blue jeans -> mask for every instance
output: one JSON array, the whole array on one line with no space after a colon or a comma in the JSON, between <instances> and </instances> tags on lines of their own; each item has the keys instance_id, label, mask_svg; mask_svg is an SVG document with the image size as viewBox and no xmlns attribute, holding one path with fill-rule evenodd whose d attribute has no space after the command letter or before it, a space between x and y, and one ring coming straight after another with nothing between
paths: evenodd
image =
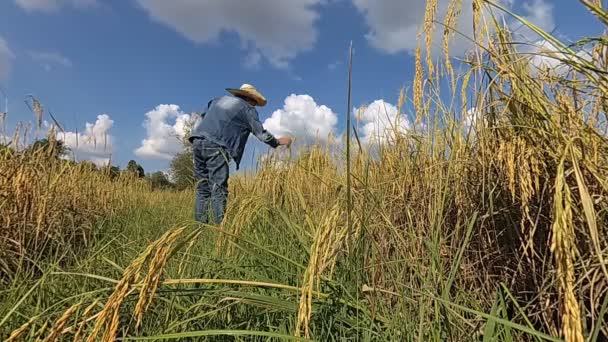
<instances>
[{"instance_id":1,"label":"blue jeans","mask_svg":"<svg viewBox=\"0 0 608 342\"><path fill-rule=\"evenodd\" d=\"M195 219L202 223L218 224L222 222L226 206L228 194L229 162L229 156L225 148L207 140L203 139L194 139L193 144L194 176L196 181L195 202Z\"/></svg>"}]
</instances>

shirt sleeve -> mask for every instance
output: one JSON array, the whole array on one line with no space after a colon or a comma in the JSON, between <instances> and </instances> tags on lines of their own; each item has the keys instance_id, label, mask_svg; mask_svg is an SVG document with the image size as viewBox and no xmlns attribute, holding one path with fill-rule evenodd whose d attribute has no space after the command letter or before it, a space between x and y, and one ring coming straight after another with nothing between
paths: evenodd
<instances>
[{"instance_id":1,"label":"shirt sleeve","mask_svg":"<svg viewBox=\"0 0 608 342\"><path fill-rule=\"evenodd\" d=\"M250 126L251 132L261 141L265 143L274 148L276 148L279 144L277 139L269 132L264 128L262 124L259 120L259 116L257 110L253 107L251 107L246 110L246 117L248 122Z\"/></svg>"},{"instance_id":2,"label":"shirt sleeve","mask_svg":"<svg viewBox=\"0 0 608 342\"><path fill-rule=\"evenodd\" d=\"M215 99L213 99L209 101L207 107L198 115L202 118L204 118L204 117L209 109L211 105Z\"/></svg>"}]
</instances>

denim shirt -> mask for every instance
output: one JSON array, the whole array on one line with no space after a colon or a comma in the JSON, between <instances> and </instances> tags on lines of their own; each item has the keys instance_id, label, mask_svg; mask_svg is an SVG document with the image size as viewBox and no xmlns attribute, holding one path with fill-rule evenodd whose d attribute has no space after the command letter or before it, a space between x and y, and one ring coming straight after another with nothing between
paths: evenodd
<instances>
[{"instance_id":1,"label":"denim shirt","mask_svg":"<svg viewBox=\"0 0 608 342\"><path fill-rule=\"evenodd\" d=\"M259 119L258 113L254 106L240 98L232 96L222 96L209 102L207 110L197 120L194 124L189 139L192 143L193 138L204 138L225 148L235 162L238 171L239 166L249 135L253 134L261 141L274 148L278 147L278 141L272 134L265 130Z\"/></svg>"}]
</instances>

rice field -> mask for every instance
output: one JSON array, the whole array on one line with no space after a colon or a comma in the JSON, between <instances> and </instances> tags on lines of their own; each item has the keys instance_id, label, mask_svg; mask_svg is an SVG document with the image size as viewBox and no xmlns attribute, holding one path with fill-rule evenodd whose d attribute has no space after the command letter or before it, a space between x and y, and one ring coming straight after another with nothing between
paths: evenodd
<instances>
[{"instance_id":1,"label":"rice field","mask_svg":"<svg viewBox=\"0 0 608 342\"><path fill-rule=\"evenodd\" d=\"M0 337L7 341L114 341L118 340L253 341L608 341L608 98L608 42L605 37L590 37L570 46L522 19L524 24L555 48L538 53L560 62L565 73L531 68L530 56L520 52L510 33L492 13L506 10L489 1L474 0L476 49L456 65L448 48L455 24L463 1L453 0L446 18L436 18L436 1L430 0L416 58L412 93L403 90L398 100L400 112L413 108L417 123L405 132L398 123L382 143L363 143L354 133L347 142L336 138L311 146L286 159L266 158L256 170L231 177L228 217L220 226L200 225L192 221L193 193L154 190L139 180L49 157L49 148L23 154L6 148L0 152ZM443 33L444 58L436 61L427 57L436 29ZM602 23L608 25L608 11L598 2L580 0Z\"/></svg>"}]
</instances>

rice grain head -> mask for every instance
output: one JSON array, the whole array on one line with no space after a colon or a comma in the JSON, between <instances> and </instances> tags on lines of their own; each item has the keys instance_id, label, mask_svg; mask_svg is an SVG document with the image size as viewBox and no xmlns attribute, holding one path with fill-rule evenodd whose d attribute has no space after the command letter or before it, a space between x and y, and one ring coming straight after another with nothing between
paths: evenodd
<instances>
[{"instance_id":1,"label":"rice grain head","mask_svg":"<svg viewBox=\"0 0 608 342\"><path fill-rule=\"evenodd\" d=\"M432 47L435 28L435 21L438 8L438 0L427 0L427 4L425 12L424 23L424 29L426 49L427 66L428 70L429 78L432 78L434 73L434 65L431 53Z\"/></svg>"},{"instance_id":2,"label":"rice grain head","mask_svg":"<svg viewBox=\"0 0 608 342\"><path fill-rule=\"evenodd\" d=\"M443 49L445 62L445 66L448 74L451 79L452 89L452 97L456 89L456 82L453 68L452 64L450 60L450 39L455 35L455 31L457 28L458 20L462 6L462 0L452 0L449 5L447 13L444 21L443 44Z\"/></svg>"},{"instance_id":3,"label":"rice grain head","mask_svg":"<svg viewBox=\"0 0 608 342\"><path fill-rule=\"evenodd\" d=\"M76 326L78 326L77 330L74 335L74 342L78 342L83 340L84 327L85 327L88 320L95 307L99 304L99 299L95 299L90 305L86 307L83 313L81 318L81 322Z\"/></svg>"},{"instance_id":4,"label":"rice grain head","mask_svg":"<svg viewBox=\"0 0 608 342\"><path fill-rule=\"evenodd\" d=\"M186 228L185 226L177 229L170 231L163 237L159 240L159 244L155 253L154 257L150 263L147 276L143 281L135 311L136 322L136 329L140 326L144 315L152 302L157 289L168 258L178 238L182 235Z\"/></svg>"},{"instance_id":5,"label":"rice grain head","mask_svg":"<svg viewBox=\"0 0 608 342\"><path fill-rule=\"evenodd\" d=\"M414 92L414 106L416 110L416 123L418 124L422 121L423 111L423 102L424 92L423 88L424 84L424 79L425 77L422 63L421 48L419 41L415 54L415 65Z\"/></svg>"},{"instance_id":6,"label":"rice grain head","mask_svg":"<svg viewBox=\"0 0 608 342\"><path fill-rule=\"evenodd\" d=\"M573 260L576 256L575 234L573 220L573 202L571 190L566 182L564 169L565 157L564 157L558 168L556 177L554 201L554 216L553 220L551 250L554 254L557 268L557 276L560 287L560 293L562 301L562 332L564 337L567 342L583 342L580 308L575 293L574 265Z\"/></svg>"},{"instance_id":7,"label":"rice grain head","mask_svg":"<svg viewBox=\"0 0 608 342\"><path fill-rule=\"evenodd\" d=\"M305 338L310 338L310 325L312 314L312 309L313 293L319 286L321 277L326 271L333 272L333 270L339 251L343 249L347 241L349 235L348 228L341 221L345 214L342 205L339 201L325 216L316 231L315 238L311 250L309 263L304 276L301 293L296 328L295 336L300 338L303 330Z\"/></svg>"},{"instance_id":8,"label":"rice grain head","mask_svg":"<svg viewBox=\"0 0 608 342\"><path fill-rule=\"evenodd\" d=\"M79 309L83 302L81 302L71 306L68 310L66 310L62 316L58 319L52 327L52 329L48 336L44 340L44 342L53 342L58 341L59 337L63 334L63 331L69 320L75 312Z\"/></svg>"},{"instance_id":9,"label":"rice grain head","mask_svg":"<svg viewBox=\"0 0 608 342\"><path fill-rule=\"evenodd\" d=\"M143 267L151 257L159 244L170 232L168 232L160 239L149 245L144 252L129 265L125 270L122 278L116 286L114 291L107 301L96 320L92 331L87 339L87 342L95 342L100 334L103 332L102 341L107 342L113 341L118 328L119 314L120 307L125 299L133 290L131 286L138 281Z\"/></svg>"},{"instance_id":10,"label":"rice grain head","mask_svg":"<svg viewBox=\"0 0 608 342\"><path fill-rule=\"evenodd\" d=\"M28 329L32 327L33 323L39 318L39 316L35 316L31 318L28 321L12 332L11 333L9 337L5 342L11 342L20 341L22 336Z\"/></svg>"}]
</instances>

